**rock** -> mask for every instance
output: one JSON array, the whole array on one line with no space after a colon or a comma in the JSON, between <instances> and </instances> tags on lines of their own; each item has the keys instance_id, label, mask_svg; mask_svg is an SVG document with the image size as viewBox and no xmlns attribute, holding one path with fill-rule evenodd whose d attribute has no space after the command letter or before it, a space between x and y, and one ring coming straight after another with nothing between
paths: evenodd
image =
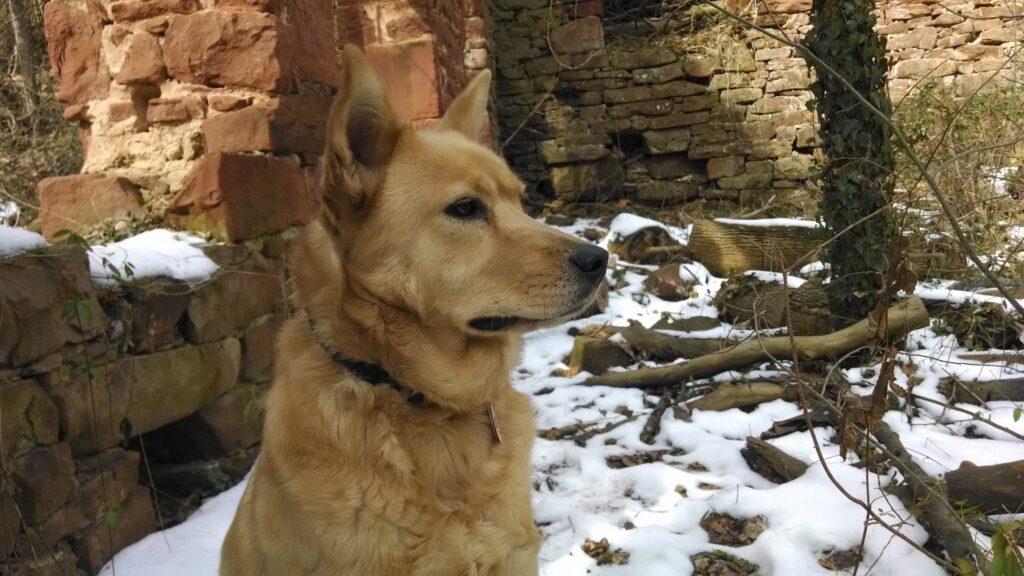
<instances>
[{"instance_id":1,"label":"rock","mask_svg":"<svg viewBox=\"0 0 1024 576\"><path fill-rule=\"evenodd\" d=\"M167 69L171 78L183 82L211 86L237 86L272 91L282 88L288 81L285 65L278 51L280 42L275 17L269 14L245 11L204 11L186 15L171 16L165 36L164 49Z\"/></svg>"},{"instance_id":2,"label":"rock","mask_svg":"<svg viewBox=\"0 0 1024 576\"><path fill-rule=\"evenodd\" d=\"M415 122L439 118L442 111L437 79L439 75L435 58L436 46L432 39L428 38L396 44L373 44L365 46L365 54L379 74L390 102L398 115Z\"/></svg>"},{"instance_id":3,"label":"rock","mask_svg":"<svg viewBox=\"0 0 1024 576\"><path fill-rule=\"evenodd\" d=\"M643 84L661 84L682 77L686 74L683 69L683 65L678 62L673 62L662 66L651 68L637 69L633 70L633 80L638 83Z\"/></svg>"},{"instance_id":4,"label":"rock","mask_svg":"<svg viewBox=\"0 0 1024 576\"><path fill-rule=\"evenodd\" d=\"M54 443L58 440L59 423L56 407L42 388L32 380L21 380L0 385L0 405L3 411L0 421L0 447L5 458L13 458L25 453L38 445L46 446Z\"/></svg>"},{"instance_id":5,"label":"rock","mask_svg":"<svg viewBox=\"0 0 1024 576\"><path fill-rule=\"evenodd\" d=\"M248 106L253 102L251 97L240 96L229 94L209 94L207 97L207 102L210 108L216 111L223 112L227 112L237 110Z\"/></svg>"},{"instance_id":6,"label":"rock","mask_svg":"<svg viewBox=\"0 0 1024 576\"><path fill-rule=\"evenodd\" d=\"M163 51L156 36L143 31L138 31L127 36L123 44L123 59L118 69L114 71L114 79L123 84L156 84L166 78L166 69L163 62Z\"/></svg>"},{"instance_id":7,"label":"rock","mask_svg":"<svg viewBox=\"0 0 1024 576\"><path fill-rule=\"evenodd\" d=\"M148 488L140 486L135 488L121 506L114 510L106 517L92 524L73 540L73 547L79 558L79 567L91 574L96 574L105 563L119 551L155 531L157 527L153 504Z\"/></svg>"},{"instance_id":8,"label":"rock","mask_svg":"<svg viewBox=\"0 0 1024 576\"><path fill-rule=\"evenodd\" d=\"M545 140L537 143L538 152L546 165L568 164L577 162L598 160L610 155L609 149L602 144L594 143L578 143L559 139L561 140Z\"/></svg>"},{"instance_id":9,"label":"rock","mask_svg":"<svg viewBox=\"0 0 1024 576\"><path fill-rule=\"evenodd\" d=\"M679 180L655 180L637 183L633 198L638 202L654 206L666 206L685 202L698 198L703 190L703 180L696 178L688 178Z\"/></svg>"},{"instance_id":10,"label":"rock","mask_svg":"<svg viewBox=\"0 0 1024 576\"><path fill-rule=\"evenodd\" d=\"M241 376L243 380L253 382L264 382L269 381L273 373L274 350L277 334L282 324L282 319L278 316L272 316L262 323L250 328L242 338L242 363Z\"/></svg>"},{"instance_id":11,"label":"rock","mask_svg":"<svg viewBox=\"0 0 1024 576\"><path fill-rule=\"evenodd\" d=\"M707 86L700 84L683 80L677 80L651 86L650 91L652 98L670 98L697 95L705 94L708 90ZM635 74L642 71L638 70L633 73Z\"/></svg>"},{"instance_id":12,"label":"rock","mask_svg":"<svg viewBox=\"0 0 1024 576\"><path fill-rule=\"evenodd\" d=\"M70 0L55 0L43 5L45 35L47 40L47 49L54 72L59 82L57 99L66 104L81 104L93 99L101 99L107 95L110 83L109 72L101 56L101 37L103 26L102 18L99 12L85 4Z\"/></svg>"},{"instance_id":13,"label":"rock","mask_svg":"<svg viewBox=\"0 0 1024 576\"><path fill-rule=\"evenodd\" d=\"M718 187L726 190L743 189L767 189L771 187L773 179L772 173L748 173L750 172L728 177L722 177L717 180Z\"/></svg>"},{"instance_id":14,"label":"rock","mask_svg":"<svg viewBox=\"0 0 1024 576\"><path fill-rule=\"evenodd\" d=\"M664 130L653 130L644 132L643 137L645 148L649 154L664 154L676 152L684 152L688 150L691 138L691 133L689 128L675 128Z\"/></svg>"},{"instance_id":15,"label":"rock","mask_svg":"<svg viewBox=\"0 0 1024 576\"><path fill-rule=\"evenodd\" d=\"M206 114L205 102L198 95L190 95L180 98L156 98L149 101L146 114L146 120L150 123L162 123L175 124L204 118Z\"/></svg>"},{"instance_id":16,"label":"rock","mask_svg":"<svg viewBox=\"0 0 1024 576\"><path fill-rule=\"evenodd\" d=\"M321 153L324 147L324 131L331 102L330 96L308 94L283 96L207 119L202 128L206 153L264 151Z\"/></svg>"},{"instance_id":17,"label":"rock","mask_svg":"<svg viewBox=\"0 0 1024 576\"><path fill-rule=\"evenodd\" d=\"M146 434L144 440L149 457L162 462L190 462L221 457L252 446L260 441L263 412L263 388L259 386L238 386L225 394L215 402L192 415Z\"/></svg>"},{"instance_id":18,"label":"rock","mask_svg":"<svg viewBox=\"0 0 1024 576\"><path fill-rule=\"evenodd\" d=\"M710 513L701 520L701 526L708 534L711 543L729 546L742 546L751 544L768 528L767 518L761 515L743 519L737 519L724 514Z\"/></svg>"},{"instance_id":19,"label":"rock","mask_svg":"<svg viewBox=\"0 0 1024 576\"><path fill-rule=\"evenodd\" d=\"M191 289L187 284L171 280L163 280L157 283L133 287L128 293L126 298L131 305L131 342L134 353L150 352L174 343L178 336L178 326L188 305Z\"/></svg>"},{"instance_id":20,"label":"rock","mask_svg":"<svg viewBox=\"0 0 1024 576\"><path fill-rule=\"evenodd\" d=\"M187 14L201 9L199 0L125 0L112 3L109 8L110 14L116 23L143 20L169 14Z\"/></svg>"},{"instance_id":21,"label":"rock","mask_svg":"<svg viewBox=\"0 0 1024 576\"><path fill-rule=\"evenodd\" d=\"M142 196L137 186L124 178L107 176L100 174L77 174L73 175L44 178L38 185L42 234L51 242L58 231L65 229L81 234L87 233L96 225L108 219L137 217L145 213Z\"/></svg>"},{"instance_id":22,"label":"rock","mask_svg":"<svg viewBox=\"0 0 1024 576\"><path fill-rule=\"evenodd\" d=\"M934 78L956 74L956 62L951 60L937 59L917 59L915 60L903 60L895 64L892 68L890 74L890 78L909 78L913 79Z\"/></svg>"},{"instance_id":23,"label":"rock","mask_svg":"<svg viewBox=\"0 0 1024 576\"><path fill-rule=\"evenodd\" d=\"M735 89L722 90L719 94L722 106L734 106L753 103L761 98L763 95L761 88L733 88Z\"/></svg>"},{"instance_id":24,"label":"rock","mask_svg":"<svg viewBox=\"0 0 1024 576\"><path fill-rule=\"evenodd\" d=\"M818 173L818 168L812 156L800 154L795 154L790 156L777 159L774 166L776 178L787 180L806 180L816 177Z\"/></svg>"},{"instance_id":25,"label":"rock","mask_svg":"<svg viewBox=\"0 0 1024 576\"><path fill-rule=\"evenodd\" d=\"M712 57L693 57L688 59L683 62L684 70L687 76L694 78L707 78L711 77L718 67L718 63L716 59Z\"/></svg>"},{"instance_id":26,"label":"rock","mask_svg":"<svg viewBox=\"0 0 1024 576\"><path fill-rule=\"evenodd\" d=\"M587 52L604 48L604 42L603 25L600 17L594 15L572 20L567 24L551 29L550 34L551 46L556 53L570 53Z\"/></svg>"},{"instance_id":27,"label":"rock","mask_svg":"<svg viewBox=\"0 0 1024 576\"><path fill-rule=\"evenodd\" d=\"M659 155L645 159L644 163L651 178L660 179L666 179L690 177L703 179L704 174L699 164L691 161L683 154L677 155Z\"/></svg>"},{"instance_id":28,"label":"rock","mask_svg":"<svg viewBox=\"0 0 1024 576\"><path fill-rule=\"evenodd\" d=\"M685 281L681 278L679 264L673 263L662 267L649 275L644 282L644 288L653 295L663 300L672 301L684 300L689 297L694 284L692 281Z\"/></svg>"},{"instance_id":29,"label":"rock","mask_svg":"<svg viewBox=\"0 0 1024 576\"><path fill-rule=\"evenodd\" d=\"M63 547L53 550L46 554L41 554L36 557L16 559L8 559L3 568L3 576L63 576L76 573L77 558L71 551Z\"/></svg>"},{"instance_id":30,"label":"rock","mask_svg":"<svg viewBox=\"0 0 1024 576\"><path fill-rule=\"evenodd\" d=\"M677 258L684 253L682 245L672 238L664 228L652 226L637 231L625 237L612 238L607 249L624 261L645 264L655 264L664 263Z\"/></svg>"},{"instance_id":31,"label":"rock","mask_svg":"<svg viewBox=\"0 0 1024 576\"><path fill-rule=\"evenodd\" d=\"M295 164L286 160L259 156L214 153L202 157L187 178L183 188L167 210L168 219L176 226L212 234L225 241L234 242L284 230L288 227L307 223L314 213L313 201L301 169Z\"/></svg>"},{"instance_id":32,"label":"rock","mask_svg":"<svg viewBox=\"0 0 1024 576\"><path fill-rule=\"evenodd\" d=\"M223 264L220 272L210 281L193 293L188 305L184 325L184 333L189 342L204 343L220 340L244 328L257 319L272 312L285 301L286 292L283 266L281 262L268 260L257 254L252 254L241 263Z\"/></svg>"},{"instance_id":33,"label":"rock","mask_svg":"<svg viewBox=\"0 0 1024 576\"><path fill-rule=\"evenodd\" d=\"M690 557L693 568L692 576L755 576L760 573L758 566L746 560L717 551L715 552L703 552Z\"/></svg>"},{"instance_id":34,"label":"rock","mask_svg":"<svg viewBox=\"0 0 1024 576\"><path fill-rule=\"evenodd\" d=\"M0 335L0 365L25 366L55 351L67 343L81 342L102 333L106 323L106 317L96 298L84 249L79 246L49 248L44 254L28 254L0 260Z\"/></svg>"},{"instance_id":35,"label":"rock","mask_svg":"<svg viewBox=\"0 0 1024 576\"><path fill-rule=\"evenodd\" d=\"M744 165L744 156L724 156L726 157L710 158L707 164L707 175L709 179L717 180L719 178L735 176L742 173Z\"/></svg>"},{"instance_id":36,"label":"rock","mask_svg":"<svg viewBox=\"0 0 1024 576\"><path fill-rule=\"evenodd\" d=\"M568 361L570 371L577 372L581 371L596 375L603 373L612 367L627 366L635 362L632 357L621 345L606 339L577 336L574 340L574 345Z\"/></svg>"},{"instance_id":37,"label":"rock","mask_svg":"<svg viewBox=\"0 0 1024 576\"><path fill-rule=\"evenodd\" d=\"M662 47L648 46L642 49L627 51L615 51L609 54L610 65L615 68L626 69L647 68L664 65L676 61L677 57L671 50Z\"/></svg>"},{"instance_id":38,"label":"rock","mask_svg":"<svg viewBox=\"0 0 1024 576\"><path fill-rule=\"evenodd\" d=\"M88 454L114 446L123 439L153 430L189 415L213 402L234 385L239 372L240 348L239 341L230 338L216 343L178 348L153 354L127 357L107 365L94 367L90 374L80 374L68 385L55 388L52 392L68 442L76 455ZM98 398L93 410L90 391L94 389L104 390L103 398Z\"/></svg>"},{"instance_id":39,"label":"rock","mask_svg":"<svg viewBox=\"0 0 1024 576\"><path fill-rule=\"evenodd\" d=\"M36 449L15 460L9 470L10 480L14 488L20 514L28 526L38 526L42 521L68 501L74 493L76 486L71 450L67 444L61 443L48 447Z\"/></svg>"},{"instance_id":40,"label":"rock","mask_svg":"<svg viewBox=\"0 0 1024 576\"><path fill-rule=\"evenodd\" d=\"M623 167L619 161L609 156L596 162L582 163L551 167L549 171L553 191L557 197L571 201L596 201L603 200L620 195L624 179Z\"/></svg>"}]
</instances>

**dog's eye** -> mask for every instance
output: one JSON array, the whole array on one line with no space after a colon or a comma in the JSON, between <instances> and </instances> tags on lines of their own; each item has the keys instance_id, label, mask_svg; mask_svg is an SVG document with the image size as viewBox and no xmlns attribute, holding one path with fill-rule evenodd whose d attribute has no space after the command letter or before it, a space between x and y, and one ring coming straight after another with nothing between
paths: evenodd
<instances>
[{"instance_id":1,"label":"dog's eye","mask_svg":"<svg viewBox=\"0 0 1024 576\"><path fill-rule=\"evenodd\" d=\"M467 197L458 200L446 207L445 212L448 216L462 220L469 220L482 219L486 217L486 207L478 198Z\"/></svg>"}]
</instances>

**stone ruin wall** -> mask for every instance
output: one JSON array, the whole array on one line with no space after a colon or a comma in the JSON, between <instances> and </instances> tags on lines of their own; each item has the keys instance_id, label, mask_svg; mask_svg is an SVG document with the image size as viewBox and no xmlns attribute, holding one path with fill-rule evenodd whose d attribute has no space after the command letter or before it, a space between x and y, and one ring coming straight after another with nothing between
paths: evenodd
<instances>
[{"instance_id":1,"label":"stone ruin wall","mask_svg":"<svg viewBox=\"0 0 1024 576\"><path fill-rule=\"evenodd\" d=\"M318 162L330 100L340 77L334 50L346 41L361 46L384 77L397 109L420 126L432 123L474 72L489 65L482 3L458 0L351 2L309 2L300 0L52 0L44 6L48 46L67 120L78 124L86 158L80 174L46 179L39 184L42 231L54 247L0 260L0 452L0 572L7 574L94 574L117 551L158 528L158 509L164 520L199 503L196 496L223 490L238 480L255 458L261 425L261 399L272 372L273 338L288 311L286 260L288 242L315 211ZM60 230L86 235L98 229L123 233L159 225L203 233L215 241L204 250L222 269L210 281L191 286L164 278L111 289L92 283L85 249L61 239Z\"/></svg>"},{"instance_id":2,"label":"stone ruin wall","mask_svg":"<svg viewBox=\"0 0 1024 576\"><path fill-rule=\"evenodd\" d=\"M814 114L807 109L812 77L806 64L792 49L758 33L733 26L711 46L675 48L642 24L616 16L610 23L602 1L495 0L491 16L497 71L497 109L504 153L516 171L548 196L575 202L620 198L660 207L698 199L722 200L744 206L807 200L821 159ZM891 62L890 91L894 101L932 80L965 94L991 79L1020 73L1006 62L1024 36L1024 4L1016 0L881 0L878 9L878 31L886 38ZM800 40L809 28L810 0L728 0L730 8L791 39Z\"/></svg>"}]
</instances>

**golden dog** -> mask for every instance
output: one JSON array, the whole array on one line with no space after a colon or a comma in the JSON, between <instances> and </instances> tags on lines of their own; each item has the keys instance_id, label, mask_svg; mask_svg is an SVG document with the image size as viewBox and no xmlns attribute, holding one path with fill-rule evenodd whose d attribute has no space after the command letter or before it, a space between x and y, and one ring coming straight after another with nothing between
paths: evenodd
<instances>
[{"instance_id":1,"label":"golden dog","mask_svg":"<svg viewBox=\"0 0 1024 576\"><path fill-rule=\"evenodd\" d=\"M223 547L220 572L225 576L352 575L535 576L540 538L532 517L529 455L535 431L530 400L510 387L509 374L519 358L522 332L569 319L591 304L605 273L607 252L533 221L520 210L523 185L500 158L477 142L485 124L491 74L479 73L433 128L417 132L393 113L375 73L359 50L348 46L343 53L344 82L330 114L323 168L323 198L319 218L305 229L292 254L295 314L278 334L275 377L267 398L262 451Z\"/></svg>"}]
</instances>

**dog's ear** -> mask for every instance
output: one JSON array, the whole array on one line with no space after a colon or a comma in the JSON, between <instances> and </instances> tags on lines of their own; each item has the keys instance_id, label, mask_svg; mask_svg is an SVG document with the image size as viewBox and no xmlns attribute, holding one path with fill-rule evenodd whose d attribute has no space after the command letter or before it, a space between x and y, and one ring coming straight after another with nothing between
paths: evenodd
<instances>
[{"instance_id":1,"label":"dog's ear","mask_svg":"<svg viewBox=\"0 0 1024 576\"><path fill-rule=\"evenodd\" d=\"M323 179L324 204L327 209L336 213L342 211L358 211L377 186L405 124L400 120L391 107L384 89L370 63L359 49L347 44L342 51L342 84L332 106L327 127Z\"/></svg>"},{"instance_id":2,"label":"dog's ear","mask_svg":"<svg viewBox=\"0 0 1024 576\"><path fill-rule=\"evenodd\" d=\"M462 134L472 141L480 141L487 118L487 104L489 99L491 75L490 70L483 70L474 77L467 86L452 103L441 120L434 127L438 130L452 130Z\"/></svg>"}]
</instances>

